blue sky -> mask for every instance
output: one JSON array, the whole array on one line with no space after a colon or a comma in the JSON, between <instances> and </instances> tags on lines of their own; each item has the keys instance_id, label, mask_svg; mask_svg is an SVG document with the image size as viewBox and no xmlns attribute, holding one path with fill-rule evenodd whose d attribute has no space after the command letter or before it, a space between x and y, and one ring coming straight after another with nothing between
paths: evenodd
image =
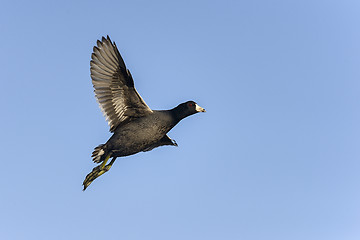
<instances>
[{"instance_id":1,"label":"blue sky","mask_svg":"<svg viewBox=\"0 0 360 240\"><path fill-rule=\"evenodd\" d=\"M359 1L274 1L256 0L252 1L51 1L8 1L3 3L0 12L1 91L0 148L2 155L2 170L0 176L0 233L1 239L157 239L180 239L311 240L325 239L354 240L360 238L360 161L360 95L360 29ZM83 193L81 184L85 176L94 166L90 157L93 148L108 139L111 135L94 97L89 68L90 56L97 39L108 34L115 41L135 81L136 89L152 109L169 109L186 100L196 100L208 113L194 115L184 120L170 132L169 136L177 141L180 147L162 147L149 152L118 159L110 171L98 179Z\"/></svg>"}]
</instances>

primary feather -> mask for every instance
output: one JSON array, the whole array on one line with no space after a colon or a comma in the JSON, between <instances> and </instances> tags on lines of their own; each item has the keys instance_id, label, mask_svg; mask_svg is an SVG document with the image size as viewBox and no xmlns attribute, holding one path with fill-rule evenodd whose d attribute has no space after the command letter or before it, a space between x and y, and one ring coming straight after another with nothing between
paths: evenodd
<instances>
[{"instance_id":1,"label":"primary feather","mask_svg":"<svg viewBox=\"0 0 360 240\"><path fill-rule=\"evenodd\" d=\"M115 44L111 42L109 36L106 38L102 37L102 41L97 41L97 46L94 47L90 66L91 76L95 94L101 109L104 114L112 132L121 124L136 118L152 113L152 111L138 93L135 88L133 80L129 70L127 69L123 60Z\"/></svg>"}]
</instances>

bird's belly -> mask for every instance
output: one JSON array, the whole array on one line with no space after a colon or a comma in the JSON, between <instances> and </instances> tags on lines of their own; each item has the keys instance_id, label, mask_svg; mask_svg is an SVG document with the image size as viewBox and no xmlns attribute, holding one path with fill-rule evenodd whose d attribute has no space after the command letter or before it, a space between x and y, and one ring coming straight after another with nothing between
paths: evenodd
<instances>
[{"instance_id":1,"label":"bird's belly","mask_svg":"<svg viewBox=\"0 0 360 240\"><path fill-rule=\"evenodd\" d=\"M132 127L129 128L125 128L118 132L114 133L114 135L110 138L108 142L109 146L112 150L114 156L118 157L131 155L142 151L146 149L150 146L159 141L166 134L166 130L159 129L155 126L149 126L147 127L142 126L134 128Z\"/></svg>"}]
</instances>

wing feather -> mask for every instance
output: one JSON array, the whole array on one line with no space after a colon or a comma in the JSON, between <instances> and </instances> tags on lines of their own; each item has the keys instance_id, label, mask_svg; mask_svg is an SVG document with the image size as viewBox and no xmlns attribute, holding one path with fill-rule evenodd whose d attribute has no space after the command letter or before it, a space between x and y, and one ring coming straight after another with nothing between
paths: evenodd
<instances>
[{"instance_id":1,"label":"wing feather","mask_svg":"<svg viewBox=\"0 0 360 240\"><path fill-rule=\"evenodd\" d=\"M147 105L136 90L134 84L130 71L126 67L124 62L117 48L115 43L110 40L109 36L106 37L108 38L102 37L102 39L97 41L97 46L94 46L92 56L91 54L90 69L92 81L96 98L103 113L110 126L110 131L113 132L118 126L135 118L141 117L153 112Z\"/></svg>"}]
</instances>

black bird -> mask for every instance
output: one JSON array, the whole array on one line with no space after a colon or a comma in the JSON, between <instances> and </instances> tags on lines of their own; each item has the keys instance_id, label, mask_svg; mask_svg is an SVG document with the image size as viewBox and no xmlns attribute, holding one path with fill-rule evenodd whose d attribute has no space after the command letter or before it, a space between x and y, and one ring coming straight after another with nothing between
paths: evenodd
<instances>
[{"instance_id":1,"label":"black bird","mask_svg":"<svg viewBox=\"0 0 360 240\"><path fill-rule=\"evenodd\" d=\"M93 161L96 163L101 163L88 174L83 182L84 190L98 177L109 170L117 157L128 156L143 151L149 151L157 147L167 145L177 146L176 142L167 136L167 133L182 119L198 112L205 112L205 109L202 108L193 101L185 102L170 110L151 110L144 101L135 89L133 80L129 70L127 69L115 43L108 38L102 37L101 41L97 40L97 46L94 46L90 64L91 76L95 94L100 107L106 118L110 126L110 132L114 133L105 144L101 144L95 148L92 154ZM111 157L112 159L108 165L105 164Z\"/></svg>"}]
</instances>

